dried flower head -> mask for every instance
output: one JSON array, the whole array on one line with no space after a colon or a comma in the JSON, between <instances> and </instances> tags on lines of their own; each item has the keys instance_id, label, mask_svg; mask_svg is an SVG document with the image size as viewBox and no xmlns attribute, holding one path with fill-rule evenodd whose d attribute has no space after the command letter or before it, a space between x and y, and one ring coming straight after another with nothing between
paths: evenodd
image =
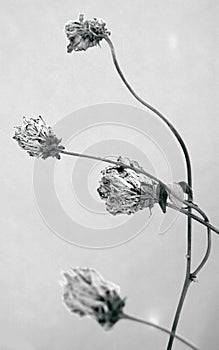
<instances>
[{"instance_id":1,"label":"dried flower head","mask_svg":"<svg viewBox=\"0 0 219 350\"><path fill-rule=\"evenodd\" d=\"M45 122L41 116L35 119L34 118L26 119L24 116L23 121L23 125L15 127L15 134L13 137L18 143L20 147L27 151L30 156L37 157L41 157L45 159L49 157L55 157L60 160L60 153L64 148L64 146L60 145L61 139L58 139L53 130Z\"/></svg>"},{"instance_id":2,"label":"dried flower head","mask_svg":"<svg viewBox=\"0 0 219 350\"><path fill-rule=\"evenodd\" d=\"M136 212L145 208L149 208L150 212L154 204L158 202L157 193L156 191L157 183L145 175L143 174L137 173L133 170L122 166L112 166L114 167L109 167L101 171L102 175L99 188L97 190L101 198L106 201L106 208L112 215L123 214L131 214ZM139 170L143 170L136 161L133 161L125 157L119 157L117 161L126 165L133 166Z\"/></svg>"},{"instance_id":3,"label":"dried flower head","mask_svg":"<svg viewBox=\"0 0 219 350\"><path fill-rule=\"evenodd\" d=\"M103 38L105 36L110 34L106 27L106 23L102 19L84 20L84 15L80 13L78 21L69 21L65 26L64 30L66 35L70 42L67 48L67 52L70 53L73 51L84 51L91 47L98 45Z\"/></svg>"},{"instance_id":4,"label":"dried flower head","mask_svg":"<svg viewBox=\"0 0 219 350\"><path fill-rule=\"evenodd\" d=\"M121 317L123 313L123 308L125 305L125 300L121 298L119 292L120 292L119 287L112 283L104 280L96 270L91 268L79 268L72 268L72 273L66 272L62 272L65 279L62 283L63 291L63 301L68 310L81 316L88 316L94 319L107 330L111 328Z\"/></svg>"}]
</instances>

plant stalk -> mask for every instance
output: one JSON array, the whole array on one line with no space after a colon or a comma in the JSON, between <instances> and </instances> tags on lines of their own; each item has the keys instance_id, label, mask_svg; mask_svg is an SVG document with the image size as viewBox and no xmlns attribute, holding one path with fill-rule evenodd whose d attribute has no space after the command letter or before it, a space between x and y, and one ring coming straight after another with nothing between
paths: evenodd
<instances>
[{"instance_id":1,"label":"plant stalk","mask_svg":"<svg viewBox=\"0 0 219 350\"><path fill-rule=\"evenodd\" d=\"M179 143L181 147L185 157L187 172L187 183L192 190L192 178L191 163L189 153L185 144L181 136L175 128L169 121L161 112L137 95L136 93L126 79L118 63L116 56L115 49L112 42L108 36L104 36L104 38L108 44L110 48L114 65L120 77L132 95L143 105L156 114L159 118L163 120L164 122L169 128L175 136ZM180 299L174 319L172 328L172 332L175 332L178 323L179 317L183 304L188 288L190 284L191 258L191 250L192 220L189 214L187 221L187 254L186 273L182 293L183 298ZM171 334L167 350L171 350L174 338ZM188 194L188 201L192 201L192 194ZM190 206L187 213L192 214L192 210Z\"/></svg>"},{"instance_id":2,"label":"plant stalk","mask_svg":"<svg viewBox=\"0 0 219 350\"><path fill-rule=\"evenodd\" d=\"M161 331L170 335L172 335L177 339L192 349L197 350L198 350L198 348L182 337L177 335L178 334L174 334L170 331L164 327L156 324L149 321L144 320L127 314L122 314L121 319L129 320L132 321L147 325L148 326L155 328Z\"/></svg>"},{"instance_id":3,"label":"plant stalk","mask_svg":"<svg viewBox=\"0 0 219 350\"><path fill-rule=\"evenodd\" d=\"M128 82L123 73L119 65L116 55L114 46L112 42L108 36L104 36L104 38L108 44L110 48L112 56L113 62L118 73L123 82L126 86L130 92L139 102L158 116L158 117L164 121L164 122L169 128L175 136L179 143L183 151L185 157L187 170L187 178L188 184L192 189L192 178L191 163L188 151L186 146L181 136L170 121L157 109L137 95L137 94Z\"/></svg>"},{"instance_id":4,"label":"plant stalk","mask_svg":"<svg viewBox=\"0 0 219 350\"><path fill-rule=\"evenodd\" d=\"M204 266L206 263L210 255L211 249L211 231L209 227L207 229L207 247L206 252L201 262L198 266L194 271L194 272L191 273L192 278L195 279L197 275Z\"/></svg>"},{"instance_id":5,"label":"plant stalk","mask_svg":"<svg viewBox=\"0 0 219 350\"><path fill-rule=\"evenodd\" d=\"M64 154L72 156L101 161L119 166L119 165L125 167L123 168L128 168L133 170L138 173L141 173L151 178L160 183L161 183L168 188L164 183L152 175L144 171L128 165L124 164L120 162L97 156L90 155L78 153L79 152L73 152L62 150L61 153ZM189 216L201 224L209 228L216 233L219 234L219 229L214 226L205 220L204 220L193 214L190 214L187 210L178 208L170 203L167 203L167 206L174 210L176 210L182 213L187 216ZM206 216L202 210L198 208L198 206L191 203L185 201L185 203L187 203L192 206L195 210L200 211Z\"/></svg>"},{"instance_id":6,"label":"plant stalk","mask_svg":"<svg viewBox=\"0 0 219 350\"><path fill-rule=\"evenodd\" d=\"M218 234L219 234L219 229L211 224L207 221L200 218L192 213L193 214L188 213L185 209L181 208L181 209L175 206L170 203L167 203L167 206L182 213L187 216L189 216L196 221L200 223L204 226L205 226L213 231Z\"/></svg>"}]
</instances>

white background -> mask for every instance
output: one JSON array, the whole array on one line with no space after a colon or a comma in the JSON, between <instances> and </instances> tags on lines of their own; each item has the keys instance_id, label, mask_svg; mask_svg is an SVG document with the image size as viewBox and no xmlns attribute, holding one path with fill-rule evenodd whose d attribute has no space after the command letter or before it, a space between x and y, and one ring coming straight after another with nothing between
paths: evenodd
<instances>
[{"instance_id":1,"label":"white background","mask_svg":"<svg viewBox=\"0 0 219 350\"><path fill-rule=\"evenodd\" d=\"M107 45L103 43L101 49L93 48L84 53L66 54L67 41L63 32L64 24L70 19L76 19L79 12L84 12L87 18L103 17L112 33L111 37L116 47L120 63L129 80L139 93L168 116L183 136L190 151L193 166L195 199L210 217L212 223L219 226L218 215L218 97L218 53L217 49L218 1L208 0L105 1L9 0L0 2L0 20L1 44L0 62L1 90L1 204L0 269L1 288L0 293L0 349L21 350L98 349L165 349L167 336L143 326L122 321L110 332L106 333L92 320L79 318L68 313L61 303L60 272L72 266L93 266L107 279L119 285L124 296L128 296L126 311L149 320L155 319L159 324L170 328L184 277L186 240L185 218L181 216L165 236L159 236L156 231L156 217L144 233L128 244L111 250L85 250L68 244L54 236L40 216L34 201L32 186L33 160L20 150L12 139L14 125L19 125L23 115L35 117L41 114L51 126L66 115L86 106L109 102L115 102L139 107L122 84L113 67ZM208 263L200 274L198 283L191 285L177 332L206 350L219 348L218 331L219 285L218 264L219 238L213 233L213 249ZM194 267L204 254L205 242L205 230L195 223L193 244ZM174 349L187 349L176 340Z\"/></svg>"}]
</instances>

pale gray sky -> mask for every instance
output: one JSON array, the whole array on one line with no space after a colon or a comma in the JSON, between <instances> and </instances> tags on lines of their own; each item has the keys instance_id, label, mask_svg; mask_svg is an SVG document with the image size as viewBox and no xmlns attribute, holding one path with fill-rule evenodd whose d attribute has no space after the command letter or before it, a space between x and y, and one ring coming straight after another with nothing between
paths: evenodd
<instances>
[{"instance_id":1,"label":"pale gray sky","mask_svg":"<svg viewBox=\"0 0 219 350\"><path fill-rule=\"evenodd\" d=\"M94 266L104 278L120 285L122 295L127 296L126 311L149 320L155 320L167 328L171 325L183 280L185 267L186 220L180 216L165 234L159 235L160 224L166 226L175 216L169 212L165 218L159 209L155 209L150 219L147 210L134 217L112 217L104 213L104 203L98 200L95 187L98 183L97 174L104 165L89 161L79 161L74 169L75 159L63 158L53 170L53 161L35 162L12 141L13 125L19 125L23 115L30 117L42 115L50 125L56 124L57 132L64 142L70 137L67 148L102 155L116 155L122 153L138 160L145 169L155 173L165 181L177 181L185 179L183 158L175 141L164 125L137 103L122 84L113 66L107 44L78 53L66 54L67 41L63 32L64 25L68 20L77 18L79 12L85 13L87 18L100 17L106 20L118 57L125 74L138 93L167 115L182 135L190 151L193 166L195 201L206 211L214 225L219 226L217 205L219 198L217 191L219 173L218 150L218 53L217 48L218 2L213 0L106 1L9 0L0 2L1 51L0 55L1 127L2 153L1 182L2 192L0 249L1 253L0 330L0 349L23 350L65 349L98 350L165 349L167 336L143 326L122 321L111 331L106 333L94 321L69 314L61 303L60 272L72 266ZM210 259L198 278L199 282L191 286L177 332L203 349L214 350L219 348L218 331L219 285L218 264L219 238L213 233L213 247ZM194 268L204 254L206 231L194 223L193 262ZM127 244L110 249L85 249L66 242L63 238L75 243L91 246L103 246L117 244L131 237L143 228L142 232ZM44 181L54 179L55 190L52 194ZM176 341L174 349L183 350L187 347ZM54 202L54 192L58 198L59 212ZM64 213L70 220L62 223ZM51 227L50 219L54 217L55 227Z\"/></svg>"}]
</instances>

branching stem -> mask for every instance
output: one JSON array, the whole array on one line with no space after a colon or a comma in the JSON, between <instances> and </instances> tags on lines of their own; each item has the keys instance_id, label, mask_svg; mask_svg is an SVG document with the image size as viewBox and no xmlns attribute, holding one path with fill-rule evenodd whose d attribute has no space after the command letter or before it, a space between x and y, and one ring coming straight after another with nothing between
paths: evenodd
<instances>
[{"instance_id":1,"label":"branching stem","mask_svg":"<svg viewBox=\"0 0 219 350\"><path fill-rule=\"evenodd\" d=\"M187 257L185 278L181 294L175 315L170 335L169 341L167 346L167 350L171 350L172 348L176 330L180 316L185 298L189 287L195 276L201 269L204 265L209 257L211 245L211 237L209 220L208 219L204 212L191 202L193 201L192 191L188 195L188 201L183 202L188 206L188 210L180 209L181 212L188 216L187 225L187 252L186 257ZM113 62L118 73L123 82L135 99L139 101L143 105L154 113L167 125L174 135L178 141L181 147L185 157L187 172L187 183L192 190L192 176L191 163L189 153L185 144L181 136L175 128L165 116L158 110L140 97L136 93L128 82L123 73L121 69L117 60L114 46L112 42L106 34L103 38L105 39L109 46L111 51ZM202 261L192 275L191 272L191 248L192 240L191 242L192 230L192 218L207 226L208 238L208 244L206 253ZM89 158L100 160L113 164L118 164L118 162L112 161L107 160L103 158L80 155L72 152L62 151L62 153ZM134 169L134 167L126 166L126 167L134 170L139 173L143 173L147 176L156 181L164 186L169 193L171 192L168 188L168 186L164 184L155 177L145 172ZM192 208L199 212L203 216L203 220L196 216L192 212ZM172 206L173 209L177 209L175 208Z\"/></svg>"},{"instance_id":2,"label":"branching stem","mask_svg":"<svg viewBox=\"0 0 219 350\"><path fill-rule=\"evenodd\" d=\"M178 132L165 116L161 114L161 112L137 95L126 79L118 63L115 52L115 49L111 41L108 36L104 37L110 48L114 65L120 77L132 95L143 105L149 109L154 113L161 119L162 119L176 137L181 147L185 157L187 172L187 181L190 188L192 189L192 175L190 157L186 146L182 138ZM183 298L180 299L174 319L172 329L172 333L174 333L176 329L179 319L179 317L183 304L188 288L190 284L191 260L191 250L192 220L190 214L187 221L187 254L186 273L182 293ZM171 336L166 350L171 350L174 338L172 334ZM193 200L191 192L188 196L188 200L191 201ZM188 207L188 213L192 214L191 206Z\"/></svg>"},{"instance_id":3,"label":"branching stem","mask_svg":"<svg viewBox=\"0 0 219 350\"><path fill-rule=\"evenodd\" d=\"M211 244L211 229L219 234L219 230L215 228L209 223L207 215L196 205L189 201L185 201L185 204L189 205L203 216L204 220L191 213L191 207L188 208L188 210L180 209L170 203L166 204L171 208L179 211L188 216L188 218L198 221L207 227L208 231L208 244L206 253L203 259L200 264L195 271L191 275L190 268L190 255L187 253L187 272L182 291L181 296L177 308L174 320L171 331L167 331L170 336L167 349L171 350L174 338L179 338L175 333L176 329L182 309L183 304L190 284L196 277L197 274L205 264L210 254ZM157 183L161 183L165 186L160 180L148 173L143 170L124 164L124 163L97 156L95 156L62 150L61 153L72 156L79 157L101 161L115 165L119 165L133 170L138 173L141 173L151 178L157 182ZM135 319L135 321L147 324L149 324L145 321ZM191 252L191 246L188 245L187 252ZM127 318L134 320L133 316L128 316ZM160 329L163 327L155 327ZM187 276L189 270L189 274L187 278ZM193 349L197 349L194 346ZM167 330L161 329L165 331Z\"/></svg>"}]
</instances>

